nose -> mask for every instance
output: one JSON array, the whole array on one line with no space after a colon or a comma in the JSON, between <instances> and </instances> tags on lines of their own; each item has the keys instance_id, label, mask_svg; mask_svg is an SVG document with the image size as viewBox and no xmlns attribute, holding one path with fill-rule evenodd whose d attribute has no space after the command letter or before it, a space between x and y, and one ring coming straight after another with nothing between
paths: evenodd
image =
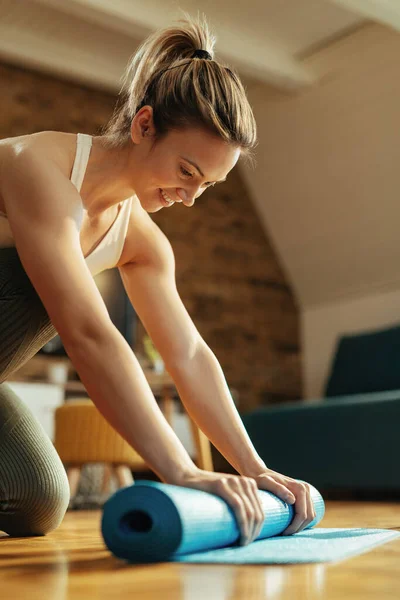
<instances>
[{"instance_id":1,"label":"nose","mask_svg":"<svg viewBox=\"0 0 400 600\"><path fill-rule=\"evenodd\" d=\"M198 188L194 189L186 190L182 188L177 188L176 192L178 196L184 204L186 206L193 206L194 203L196 198L200 196L202 192L199 192Z\"/></svg>"}]
</instances>

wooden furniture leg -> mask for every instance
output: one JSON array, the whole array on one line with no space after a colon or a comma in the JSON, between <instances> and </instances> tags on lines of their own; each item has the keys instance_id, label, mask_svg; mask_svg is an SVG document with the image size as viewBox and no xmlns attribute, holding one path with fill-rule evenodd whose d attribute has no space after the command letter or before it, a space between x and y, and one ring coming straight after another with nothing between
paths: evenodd
<instances>
[{"instance_id":1,"label":"wooden furniture leg","mask_svg":"<svg viewBox=\"0 0 400 600\"><path fill-rule=\"evenodd\" d=\"M105 463L104 466L104 471L102 485L101 492L102 494L106 494L109 490L111 480L112 476L112 470L111 466L107 463Z\"/></svg>"},{"instance_id":2,"label":"wooden furniture leg","mask_svg":"<svg viewBox=\"0 0 400 600\"><path fill-rule=\"evenodd\" d=\"M205 470L214 471L214 467L213 465L210 441L186 412L187 417L190 423L193 438L196 450L196 463L199 468ZM161 409L168 423L172 426L173 403L174 401L167 387L162 388L161 405Z\"/></svg>"},{"instance_id":3,"label":"wooden furniture leg","mask_svg":"<svg viewBox=\"0 0 400 600\"><path fill-rule=\"evenodd\" d=\"M117 479L119 489L120 488L127 487L133 484L134 480L130 468L125 465L114 465L113 468L114 473Z\"/></svg>"},{"instance_id":4,"label":"wooden furniture leg","mask_svg":"<svg viewBox=\"0 0 400 600\"><path fill-rule=\"evenodd\" d=\"M70 487L70 493L71 499L74 498L77 492L80 478L81 474L81 465L72 465L67 468L67 475Z\"/></svg>"},{"instance_id":5,"label":"wooden furniture leg","mask_svg":"<svg viewBox=\"0 0 400 600\"><path fill-rule=\"evenodd\" d=\"M169 425L173 426L172 420L173 410L174 412L173 398L171 395L167 386L163 386L160 399L161 409Z\"/></svg>"},{"instance_id":6,"label":"wooden furniture leg","mask_svg":"<svg viewBox=\"0 0 400 600\"><path fill-rule=\"evenodd\" d=\"M211 445L209 440L204 433L190 417L191 416L187 415L190 423L193 438L196 449L196 461L198 468L209 471L214 471L211 449Z\"/></svg>"}]
</instances>

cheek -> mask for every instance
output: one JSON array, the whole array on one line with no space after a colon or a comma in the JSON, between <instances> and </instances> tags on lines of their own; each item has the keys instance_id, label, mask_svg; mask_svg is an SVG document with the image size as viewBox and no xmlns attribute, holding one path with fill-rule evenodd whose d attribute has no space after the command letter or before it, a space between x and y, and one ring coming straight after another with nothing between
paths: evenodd
<instances>
[{"instance_id":1,"label":"cheek","mask_svg":"<svg viewBox=\"0 0 400 600\"><path fill-rule=\"evenodd\" d=\"M166 170L167 169L159 168L157 170L153 170L149 175L146 184L153 188L166 188L172 185L174 185L173 180L171 173Z\"/></svg>"},{"instance_id":2,"label":"cheek","mask_svg":"<svg viewBox=\"0 0 400 600\"><path fill-rule=\"evenodd\" d=\"M176 166L172 165L171 161L167 159L162 160L154 160L154 162L148 166L151 171L151 177L147 180L152 182L153 186L158 187L173 187L178 185L177 177L177 173Z\"/></svg>"}]
</instances>

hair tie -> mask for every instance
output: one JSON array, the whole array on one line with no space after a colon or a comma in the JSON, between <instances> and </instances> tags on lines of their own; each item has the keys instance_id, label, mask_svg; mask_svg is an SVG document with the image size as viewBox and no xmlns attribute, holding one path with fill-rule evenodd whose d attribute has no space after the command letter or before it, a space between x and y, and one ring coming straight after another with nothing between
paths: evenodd
<instances>
[{"instance_id":1,"label":"hair tie","mask_svg":"<svg viewBox=\"0 0 400 600\"><path fill-rule=\"evenodd\" d=\"M147 88L143 99L139 106L138 105L137 112L143 106L146 100L148 92L150 87L154 85L156 80L165 72L176 68L190 64L191 61L187 61L187 62L164 69L158 73L150 83ZM196 49L190 57L190 59L197 58L208 60L213 60L212 56L208 51L201 49Z\"/></svg>"},{"instance_id":2,"label":"hair tie","mask_svg":"<svg viewBox=\"0 0 400 600\"><path fill-rule=\"evenodd\" d=\"M195 58L200 58L208 60L213 60L211 55L206 50L200 49L196 49L190 58L192 59ZM164 72L183 66L190 64L191 60L187 62L176 65L172 67L169 67L163 70L158 73L157 77L161 76Z\"/></svg>"},{"instance_id":3,"label":"hair tie","mask_svg":"<svg viewBox=\"0 0 400 600\"><path fill-rule=\"evenodd\" d=\"M208 60L212 60L212 57L208 51L202 49L198 49L197 48L191 57L192 58L199 58Z\"/></svg>"}]
</instances>

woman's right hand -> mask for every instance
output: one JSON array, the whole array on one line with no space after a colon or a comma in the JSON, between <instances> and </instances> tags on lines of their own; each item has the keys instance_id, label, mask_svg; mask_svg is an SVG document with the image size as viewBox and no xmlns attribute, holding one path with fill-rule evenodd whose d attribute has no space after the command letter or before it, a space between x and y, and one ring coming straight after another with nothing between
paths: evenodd
<instances>
[{"instance_id":1,"label":"woman's right hand","mask_svg":"<svg viewBox=\"0 0 400 600\"><path fill-rule=\"evenodd\" d=\"M262 504L258 494L258 489L256 481L254 478L224 473L212 472L199 469L195 472L182 476L177 484L185 487L202 490L219 496L225 500L234 512L239 528L241 534L240 545L244 546L257 539L264 522L264 514Z\"/></svg>"}]
</instances>

